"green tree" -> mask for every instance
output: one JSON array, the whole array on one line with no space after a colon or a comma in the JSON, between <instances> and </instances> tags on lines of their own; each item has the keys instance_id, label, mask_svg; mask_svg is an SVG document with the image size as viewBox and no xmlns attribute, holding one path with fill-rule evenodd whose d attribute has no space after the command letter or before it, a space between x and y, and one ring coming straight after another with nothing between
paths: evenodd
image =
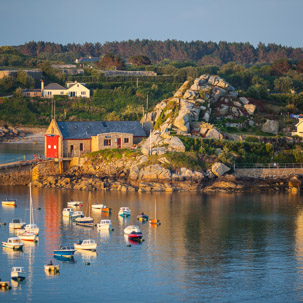
<instances>
[{"instance_id":1,"label":"green tree","mask_svg":"<svg viewBox=\"0 0 303 303\"><path fill-rule=\"evenodd\" d=\"M137 65L135 66L147 65L151 65L151 63L150 59L146 56L140 55L135 55L137 56L133 56L129 58L129 62L132 62L130 63Z\"/></svg>"},{"instance_id":2,"label":"green tree","mask_svg":"<svg viewBox=\"0 0 303 303\"><path fill-rule=\"evenodd\" d=\"M289 77L281 77L274 80L274 86L276 90L281 92L288 93L292 87L293 86L293 82L291 78Z\"/></svg>"},{"instance_id":3,"label":"green tree","mask_svg":"<svg viewBox=\"0 0 303 303\"><path fill-rule=\"evenodd\" d=\"M35 83L34 79L25 72L21 70L17 72L17 81L22 84L23 84L23 86L28 88L33 87L34 87L34 83Z\"/></svg>"},{"instance_id":4,"label":"green tree","mask_svg":"<svg viewBox=\"0 0 303 303\"><path fill-rule=\"evenodd\" d=\"M96 63L97 66L102 69L111 70L115 69L124 70L125 68L125 63L124 59L123 59L117 55L115 55L112 53L108 53L101 59L99 63Z\"/></svg>"}]
</instances>

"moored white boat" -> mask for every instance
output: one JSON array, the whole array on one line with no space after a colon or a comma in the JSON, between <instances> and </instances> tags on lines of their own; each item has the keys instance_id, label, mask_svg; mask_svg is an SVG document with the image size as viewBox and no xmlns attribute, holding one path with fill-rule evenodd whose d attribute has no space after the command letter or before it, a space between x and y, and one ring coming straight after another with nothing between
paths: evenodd
<instances>
[{"instance_id":1,"label":"moored white boat","mask_svg":"<svg viewBox=\"0 0 303 303\"><path fill-rule=\"evenodd\" d=\"M47 264L48 265L44 265L44 270L47 272L58 273L59 271L59 265Z\"/></svg>"},{"instance_id":2,"label":"moored white boat","mask_svg":"<svg viewBox=\"0 0 303 303\"><path fill-rule=\"evenodd\" d=\"M22 220L18 218L14 218L10 224L9 222L9 228L12 229L19 229L23 228L26 224L25 222L22 222Z\"/></svg>"},{"instance_id":3,"label":"moored white boat","mask_svg":"<svg viewBox=\"0 0 303 303\"><path fill-rule=\"evenodd\" d=\"M25 279L25 274L24 267L12 267L11 275L11 279L13 279L15 281L21 281Z\"/></svg>"},{"instance_id":4,"label":"moored white boat","mask_svg":"<svg viewBox=\"0 0 303 303\"><path fill-rule=\"evenodd\" d=\"M30 184L30 223L26 225L21 229L20 228L17 232L17 236L18 235L25 232L25 231L28 232L35 233L33 234L38 235L39 233L39 228L34 222L33 205L31 189L31 182Z\"/></svg>"},{"instance_id":5,"label":"moored white boat","mask_svg":"<svg viewBox=\"0 0 303 303\"><path fill-rule=\"evenodd\" d=\"M17 206L16 201L15 199L10 199L6 198L6 200L2 200L2 205L5 206L15 206L13 207Z\"/></svg>"},{"instance_id":6,"label":"moored white boat","mask_svg":"<svg viewBox=\"0 0 303 303\"><path fill-rule=\"evenodd\" d=\"M118 215L120 215L122 217L127 217L131 215L131 209L130 211L129 207L120 207L120 209L118 213Z\"/></svg>"},{"instance_id":7,"label":"moored white boat","mask_svg":"<svg viewBox=\"0 0 303 303\"><path fill-rule=\"evenodd\" d=\"M101 222L97 224L97 228L100 230L113 230L112 225L112 224L111 220L107 219L103 219L100 221Z\"/></svg>"},{"instance_id":8,"label":"moored white boat","mask_svg":"<svg viewBox=\"0 0 303 303\"><path fill-rule=\"evenodd\" d=\"M74 243L74 248L77 250L88 250L95 251L97 247L97 244L95 240L91 239L86 239L82 241L77 242L79 243Z\"/></svg>"},{"instance_id":9,"label":"moored white boat","mask_svg":"<svg viewBox=\"0 0 303 303\"><path fill-rule=\"evenodd\" d=\"M72 207L76 207L81 205L84 203L81 201L71 201L67 202L67 205Z\"/></svg>"},{"instance_id":10,"label":"moored white boat","mask_svg":"<svg viewBox=\"0 0 303 303\"><path fill-rule=\"evenodd\" d=\"M71 216L72 221L75 221L76 218L83 218L84 216L84 215L83 211L75 211Z\"/></svg>"},{"instance_id":11,"label":"moored white boat","mask_svg":"<svg viewBox=\"0 0 303 303\"><path fill-rule=\"evenodd\" d=\"M5 243L3 240L2 245L4 247L5 247L13 249L22 249L24 245L24 244L20 238L18 237L10 237Z\"/></svg>"},{"instance_id":12,"label":"moored white boat","mask_svg":"<svg viewBox=\"0 0 303 303\"><path fill-rule=\"evenodd\" d=\"M17 235L24 233L25 231L27 232L31 232L35 234L36 235L40 234L39 233L39 227L35 224L27 224L23 229L19 229L17 232Z\"/></svg>"},{"instance_id":13,"label":"moored white boat","mask_svg":"<svg viewBox=\"0 0 303 303\"><path fill-rule=\"evenodd\" d=\"M71 208L64 208L62 212L62 215L65 217L71 217L73 214L73 209Z\"/></svg>"},{"instance_id":14,"label":"moored white boat","mask_svg":"<svg viewBox=\"0 0 303 303\"><path fill-rule=\"evenodd\" d=\"M92 205L92 209L97 209L101 210L101 212L111 213L111 208L108 207L104 204L98 204L96 203Z\"/></svg>"},{"instance_id":15,"label":"moored white boat","mask_svg":"<svg viewBox=\"0 0 303 303\"><path fill-rule=\"evenodd\" d=\"M77 225L92 227L94 226L94 219L91 217L79 217L74 220L75 221Z\"/></svg>"},{"instance_id":16,"label":"moored white boat","mask_svg":"<svg viewBox=\"0 0 303 303\"><path fill-rule=\"evenodd\" d=\"M24 231L23 233L19 233L18 236L21 240L25 241L29 241L36 242L38 241L38 236L33 232Z\"/></svg>"},{"instance_id":17,"label":"moored white boat","mask_svg":"<svg viewBox=\"0 0 303 303\"><path fill-rule=\"evenodd\" d=\"M139 227L134 225L129 225L131 226L127 226L124 230L124 233L128 235L133 232L141 232L140 228Z\"/></svg>"}]
</instances>

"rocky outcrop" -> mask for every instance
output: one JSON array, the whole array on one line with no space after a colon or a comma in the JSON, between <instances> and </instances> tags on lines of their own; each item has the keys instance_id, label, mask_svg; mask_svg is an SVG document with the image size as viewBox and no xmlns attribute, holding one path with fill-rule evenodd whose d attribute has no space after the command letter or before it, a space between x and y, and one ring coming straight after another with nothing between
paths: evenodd
<instances>
[{"instance_id":1,"label":"rocky outcrop","mask_svg":"<svg viewBox=\"0 0 303 303\"><path fill-rule=\"evenodd\" d=\"M19 131L17 128L9 127L0 127L0 142L6 142L19 137L24 137L25 135L24 133Z\"/></svg>"},{"instance_id":2,"label":"rocky outcrop","mask_svg":"<svg viewBox=\"0 0 303 303\"><path fill-rule=\"evenodd\" d=\"M211 169L215 176L219 177L223 175L231 169L222 163L218 162L217 162L213 164Z\"/></svg>"},{"instance_id":3,"label":"rocky outcrop","mask_svg":"<svg viewBox=\"0 0 303 303\"><path fill-rule=\"evenodd\" d=\"M279 124L278 121L272 120L267 120L262 127L262 131L265 132L277 135L278 133L279 128Z\"/></svg>"},{"instance_id":4,"label":"rocky outcrop","mask_svg":"<svg viewBox=\"0 0 303 303\"><path fill-rule=\"evenodd\" d=\"M233 120L243 117L253 116L257 108L248 98L242 97L238 98L238 94L232 86L223 79L218 76L212 76L204 74L192 82L186 81L171 98L164 100L157 105L152 113L146 114L140 122L145 123L154 124L156 128L160 130L161 133L165 131L175 130L180 134L186 134L193 133L208 138L222 139L223 137L221 133L218 129L211 131L207 134L203 127L199 130L197 122L208 122L223 118ZM250 127L251 125L247 123L245 124Z\"/></svg>"}]
</instances>

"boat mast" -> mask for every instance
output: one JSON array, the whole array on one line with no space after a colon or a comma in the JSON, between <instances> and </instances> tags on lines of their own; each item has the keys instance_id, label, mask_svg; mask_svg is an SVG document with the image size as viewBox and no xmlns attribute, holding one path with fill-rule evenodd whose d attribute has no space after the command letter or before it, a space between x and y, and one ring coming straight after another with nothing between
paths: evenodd
<instances>
[{"instance_id":1,"label":"boat mast","mask_svg":"<svg viewBox=\"0 0 303 303\"><path fill-rule=\"evenodd\" d=\"M156 213L156 198L155 201L155 220L157 218Z\"/></svg>"},{"instance_id":2,"label":"boat mast","mask_svg":"<svg viewBox=\"0 0 303 303\"><path fill-rule=\"evenodd\" d=\"M31 186L31 182L30 185L30 227L31 229L32 219L33 212L32 207L32 199Z\"/></svg>"}]
</instances>

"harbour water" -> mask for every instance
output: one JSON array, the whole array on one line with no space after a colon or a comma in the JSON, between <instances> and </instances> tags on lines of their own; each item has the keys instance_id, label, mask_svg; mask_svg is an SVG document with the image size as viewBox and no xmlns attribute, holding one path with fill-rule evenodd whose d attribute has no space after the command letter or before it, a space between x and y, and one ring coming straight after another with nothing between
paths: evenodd
<instances>
[{"instance_id":1,"label":"harbour water","mask_svg":"<svg viewBox=\"0 0 303 303\"><path fill-rule=\"evenodd\" d=\"M9 162L18 161L31 160L35 154L38 156L40 156L44 154L44 145L39 144L19 143L3 143L1 144L0 145L0 164Z\"/></svg>"},{"instance_id":2,"label":"harbour water","mask_svg":"<svg viewBox=\"0 0 303 303\"><path fill-rule=\"evenodd\" d=\"M0 292L0 302L106 302L181 302L294 302L303 300L303 197L299 195L277 194L235 194L157 193L149 194L113 192L87 192L52 189L41 189L33 188L33 202L35 210L35 219L40 228L39 242L35 245L26 243L22 253L2 248L0 255L0 279L9 281L11 266L24 266L27 273L24 284L14 285L11 290ZM101 232L94 228L80 227L69 221L62 218L62 210L71 198L85 202L83 210L88 213L89 201L104 203L112 208L113 232ZM0 221L9 223L15 216L29 221L29 191L27 187L0 187L0 200L8 197L17 199L18 206L14 208L0 206ZM61 244L72 244L79 240L91 237L98 242L97 253L76 252L74 262L59 261L53 258L53 251ZM129 224L138 224L141 228L145 242L127 247L128 241L122 231ZM156 227L136 222L136 216L143 211L153 218L155 199L157 203L157 214L163 225ZM51 260L60 266L60 276L47 276L42 267ZM120 206L129 206L132 211L131 217L125 220L117 216ZM13 235L7 226L0 226L0 237L2 241ZM90 212L96 222L108 217L96 210Z\"/></svg>"}]
</instances>

